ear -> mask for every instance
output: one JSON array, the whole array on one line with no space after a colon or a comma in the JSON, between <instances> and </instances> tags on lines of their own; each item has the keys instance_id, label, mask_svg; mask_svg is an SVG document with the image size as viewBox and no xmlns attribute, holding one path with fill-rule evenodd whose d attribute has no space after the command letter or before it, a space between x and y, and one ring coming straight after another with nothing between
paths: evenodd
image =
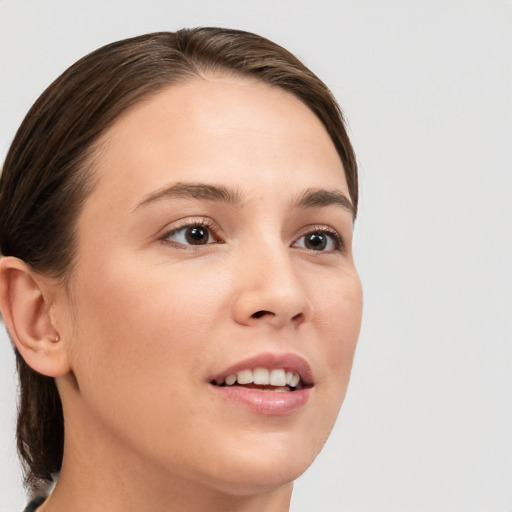
<instances>
[{"instance_id":1,"label":"ear","mask_svg":"<svg viewBox=\"0 0 512 512\"><path fill-rule=\"evenodd\" d=\"M16 347L27 364L37 372L47 376L56 377L69 373L70 369L69 360L65 344L52 322L52 287L33 271L31 267L21 260L14 257L2 257L0 261L0 306L7 329Z\"/></svg>"}]
</instances>

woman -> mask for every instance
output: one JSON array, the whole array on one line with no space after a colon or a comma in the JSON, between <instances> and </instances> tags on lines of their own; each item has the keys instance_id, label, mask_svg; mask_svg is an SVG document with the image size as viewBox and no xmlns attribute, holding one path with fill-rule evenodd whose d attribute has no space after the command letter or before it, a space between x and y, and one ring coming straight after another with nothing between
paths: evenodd
<instances>
[{"instance_id":1,"label":"woman","mask_svg":"<svg viewBox=\"0 0 512 512\"><path fill-rule=\"evenodd\" d=\"M254 34L216 27L141 36L108 45L76 62L42 94L24 120L8 153L0 184L0 305L16 351L21 393L17 435L19 450L33 494L58 473L58 482L48 499L43 493L26 509L42 511L239 511L282 512L289 509L293 480L311 464L328 436L344 398L361 321L361 288L351 251L353 223L357 210L357 172L355 159L338 106L325 85L286 50Z\"/></svg>"}]
</instances>

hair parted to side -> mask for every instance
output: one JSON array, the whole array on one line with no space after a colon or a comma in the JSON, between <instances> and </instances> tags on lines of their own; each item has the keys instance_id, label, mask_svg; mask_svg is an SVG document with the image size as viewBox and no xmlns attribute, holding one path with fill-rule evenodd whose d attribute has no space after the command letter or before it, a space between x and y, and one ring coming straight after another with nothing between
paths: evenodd
<instances>
[{"instance_id":1,"label":"hair parted to side","mask_svg":"<svg viewBox=\"0 0 512 512\"><path fill-rule=\"evenodd\" d=\"M148 34L112 43L93 52L76 62L45 90L30 110L18 130L7 155L0 181L0 253L5 256L15 256L25 261L38 273L67 281L72 272L76 248L75 225L83 204L94 187L94 156L98 139L127 108L170 85L210 74L225 73L252 77L268 84L282 88L300 98L320 119L330 136L342 161L351 199L357 212L358 190L356 159L345 128L341 111L328 88L291 53L269 40L248 32L217 28L198 28ZM17 438L19 454L24 465L26 485L34 487L60 470L63 455L64 427L62 407L54 379L41 375L30 368L16 350L20 387Z\"/></svg>"}]
</instances>

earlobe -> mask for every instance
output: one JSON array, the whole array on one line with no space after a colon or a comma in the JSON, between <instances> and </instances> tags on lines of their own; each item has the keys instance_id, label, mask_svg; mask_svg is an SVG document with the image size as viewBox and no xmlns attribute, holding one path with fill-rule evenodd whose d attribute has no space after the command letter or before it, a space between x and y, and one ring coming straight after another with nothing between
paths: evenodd
<instances>
[{"instance_id":1,"label":"earlobe","mask_svg":"<svg viewBox=\"0 0 512 512\"><path fill-rule=\"evenodd\" d=\"M31 267L21 260L14 257L2 257L0 261L0 305L6 326L16 347L27 364L36 371L46 376L57 377L70 372L66 348L59 333L52 323L51 312L51 291L39 275L34 272Z\"/></svg>"}]
</instances>

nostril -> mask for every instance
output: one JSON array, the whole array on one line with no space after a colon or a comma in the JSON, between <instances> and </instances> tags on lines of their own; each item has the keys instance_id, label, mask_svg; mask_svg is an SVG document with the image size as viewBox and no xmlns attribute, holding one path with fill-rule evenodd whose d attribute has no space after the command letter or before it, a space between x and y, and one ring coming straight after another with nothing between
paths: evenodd
<instances>
[{"instance_id":1,"label":"nostril","mask_svg":"<svg viewBox=\"0 0 512 512\"><path fill-rule=\"evenodd\" d=\"M274 316L274 313L265 310L261 310L256 312L251 315L252 318L260 318L266 315L269 315Z\"/></svg>"},{"instance_id":2,"label":"nostril","mask_svg":"<svg viewBox=\"0 0 512 512\"><path fill-rule=\"evenodd\" d=\"M293 322L297 323L301 322L304 318L304 314L302 313L298 313L300 314L295 315L292 319Z\"/></svg>"}]
</instances>

